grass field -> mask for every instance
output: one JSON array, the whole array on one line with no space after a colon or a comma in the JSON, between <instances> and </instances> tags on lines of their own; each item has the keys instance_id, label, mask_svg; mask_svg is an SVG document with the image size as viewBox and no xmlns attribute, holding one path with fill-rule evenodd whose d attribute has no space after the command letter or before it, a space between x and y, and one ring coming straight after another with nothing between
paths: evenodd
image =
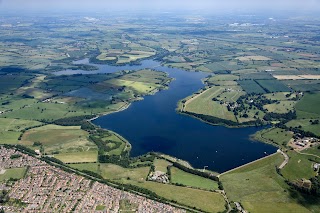
<instances>
[{"instance_id":1,"label":"grass field","mask_svg":"<svg viewBox=\"0 0 320 213\"><path fill-rule=\"evenodd\" d=\"M320 162L320 146L320 145L316 145L314 146L309 148L302 151L302 153L310 154L318 156L319 158L318 158Z\"/></svg>"},{"instance_id":2,"label":"grass field","mask_svg":"<svg viewBox=\"0 0 320 213\"><path fill-rule=\"evenodd\" d=\"M299 127L300 125L302 130L311 132L319 136L320 136L320 124L312 124L310 123L310 119L298 119L296 120L292 120L287 123L286 122L286 126L291 127Z\"/></svg>"},{"instance_id":3,"label":"grass field","mask_svg":"<svg viewBox=\"0 0 320 213\"><path fill-rule=\"evenodd\" d=\"M208 179L195 175L185 172L175 167L171 167L171 182L174 183L182 184L188 186L204 189L209 190L217 190L218 188L218 183L212 180Z\"/></svg>"},{"instance_id":4,"label":"grass field","mask_svg":"<svg viewBox=\"0 0 320 213\"><path fill-rule=\"evenodd\" d=\"M209 89L208 89L200 94L186 101L184 110L187 111L199 114L209 115L220 118L228 120L236 121L236 119L233 113L229 111L228 111L226 106L220 104L220 102L211 100L216 97L217 97L223 93L225 89L222 87L213 87ZM236 94L233 95L236 96Z\"/></svg>"},{"instance_id":5,"label":"grass field","mask_svg":"<svg viewBox=\"0 0 320 213\"><path fill-rule=\"evenodd\" d=\"M4 169L6 170L4 174L0 174L0 182L2 182L6 180L9 180L11 178L15 179L19 179L23 178L25 174L27 169L25 168L13 168L9 169Z\"/></svg>"},{"instance_id":6,"label":"grass field","mask_svg":"<svg viewBox=\"0 0 320 213\"><path fill-rule=\"evenodd\" d=\"M279 128L268 128L270 129L265 129L257 132L253 137L254 137L254 139L264 142L279 145L277 146L283 147L285 148L290 140L293 136L293 133L291 132L286 131Z\"/></svg>"},{"instance_id":7,"label":"grass field","mask_svg":"<svg viewBox=\"0 0 320 213\"><path fill-rule=\"evenodd\" d=\"M294 110L294 107L296 103L295 101L279 101L281 102L270 104L264 105L264 108L268 110L268 112L281 113L286 113L292 110Z\"/></svg>"},{"instance_id":8,"label":"grass field","mask_svg":"<svg viewBox=\"0 0 320 213\"><path fill-rule=\"evenodd\" d=\"M155 159L153 164L154 164L156 172L157 171L161 171L165 173L167 173L167 166L170 165L171 165L171 163L165 160L161 159Z\"/></svg>"},{"instance_id":9,"label":"grass field","mask_svg":"<svg viewBox=\"0 0 320 213\"><path fill-rule=\"evenodd\" d=\"M313 169L312 167L312 163L313 162L309 161L310 156L304 155L302 155L294 151L291 151L287 153L289 157L290 158L288 163L281 171L285 178L290 179L288 180L292 181L303 178L308 179L315 176L316 174Z\"/></svg>"},{"instance_id":10,"label":"grass field","mask_svg":"<svg viewBox=\"0 0 320 213\"><path fill-rule=\"evenodd\" d=\"M233 171L229 173L225 174L220 177L227 195L230 200L240 202L247 211L255 213L266 212L277 212L281 213L288 212L310 212L307 208L297 202L300 196L294 197L295 193L290 191L289 186L285 183L283 178L276 173L275 166L278 166L283 161L283 157L279 154L270 157ZM313 203L312 208L318 204L314 204Z\"/></svg>"},{"instance_id":11,"label":"grass field","mask_svg":"<svg viewBox=\"0 0 320 213\"><path fill-rule=\"evenodd\" d=\"M80 153L79 158L81 157L82 152L92 151L97 149L94 143L90 142L87 138L89 133L80 129L81 128L76 126L72 127L68 127L53 125L47 125L45 126L29 130L23 136L21 140L21 144L27 146L32 147L35 142L41 142L44 153L50 154L71 153Z\"/></svg>"},{"instance_id":12,"label":"grass field","mask_svg":"<svg viewBox=\"0 0 320 213\"><path fill-rule=\"evenodd\" d=\"M92 162L97 162L98 152L97 150L91 150L93 151L77 152L55 154L54 157L60 160L65 163L75 163Z\"/></svg>"},{"instance_id":13,"label":"grass field","mask_svg":"<svg viewBox=\"0 0 320 213\"><path fill-rule=\"evenodd\" d=\"M0 143L3 144L16 144L21 133L21 130L25 130L23 129L28 128L39 125L42 123L35 121L24 120L18 119L14 119L0 118Z\"/></svg>"},{"instance_id":14,"label":"grass field","mask_svg":"<svg viewBox=\"0 0 320 213\"><path fill-rule=\"evenodd\" d=\"M319 108L320 102L320 93L305 93L304 97L297 103L295 107L297 111L297 114L298 118L319 118L320 116L320 106Z\"/></svg>"}]
</instances>

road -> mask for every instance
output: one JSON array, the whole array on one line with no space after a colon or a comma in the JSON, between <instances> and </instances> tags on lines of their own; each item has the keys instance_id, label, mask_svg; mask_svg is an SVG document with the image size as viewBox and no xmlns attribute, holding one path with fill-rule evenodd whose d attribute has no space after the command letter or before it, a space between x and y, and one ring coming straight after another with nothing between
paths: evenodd
<instances>
[{"instance_id":1,"label":"road","mask_svg":"<svg viewBox=\"0 0 320 213\"><path fill-rule=\"evenodd\" d=\"M289 156L281 150L279 149L276 151L280 153L284 156L285 159L279 167L279 169L285 168L283 167L288 163L289 159Z\"/></svg>"}]
</instances>

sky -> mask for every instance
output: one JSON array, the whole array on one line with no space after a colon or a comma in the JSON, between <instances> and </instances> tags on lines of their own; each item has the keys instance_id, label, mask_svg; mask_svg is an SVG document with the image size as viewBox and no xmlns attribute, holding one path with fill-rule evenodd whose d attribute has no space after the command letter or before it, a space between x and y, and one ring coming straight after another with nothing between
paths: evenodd
<instances>
[{"instance_id":1,"label":"sky","mask_svg":"<svg viewBox=\"0 0 320 213\"><path fill-rule=\"evenodd\" d=\"M125 10L182 10L194 10L221 11L244 10L251 10L268 12L268 10L273 11L289 10L306 11L320 11L320 0L0 0L0 11L49 11L53 10L70 11L78 11Z\"/></svg>"}]
</instances>

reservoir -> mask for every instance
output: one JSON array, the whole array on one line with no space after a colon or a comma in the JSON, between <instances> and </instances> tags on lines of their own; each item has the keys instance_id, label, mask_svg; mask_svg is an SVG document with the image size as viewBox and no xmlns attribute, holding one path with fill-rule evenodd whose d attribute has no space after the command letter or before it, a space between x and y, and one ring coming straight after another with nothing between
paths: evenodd
<instances>
[{"instance_id":1,"label":"reservoir","mask_svg":"<svg viewBox=\"0 0 320 213\"><path fill-rule=\"evenodd\" d=\"M132 144L131 156L137 156L152 151L168 154L187 161L195 168L202 168L208 165L208 169L219 172L223 172L265 156L273 153L278 149L270 145L255 141L250 140L250 135L263 128L262 127L232 128L228 128L221 126L215 126L207 124L197 119L176 113L177 102L202 88L204 86L201 80L210 74L201 72L189 72L179 69L161 66L160 63L152 60L141 61L141 65L127 66L94 65L100 69L93 71L65 70L55 74L75 74L80 73L84 74L107 73L123 70L135 70L149 68L168 73L174 79L170 84L168 90L163 90L153 95L145 96L144 100L135 102L126 110L100 117L92 122L100 127L114 131L128 140ZM74 63L89 63L88 60L82 60Z\"/></svg>"}]
</instances>

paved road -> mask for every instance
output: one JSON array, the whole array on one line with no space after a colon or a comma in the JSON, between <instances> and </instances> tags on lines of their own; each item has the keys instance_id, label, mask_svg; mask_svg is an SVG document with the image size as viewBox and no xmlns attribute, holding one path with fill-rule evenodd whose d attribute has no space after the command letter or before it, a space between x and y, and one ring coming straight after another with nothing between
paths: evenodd
<instances>
[{"instance_id":1,"label":"paved road","mask_svg":"<svg viewBox=\"0 0 320 213\"><path fill-rule=\"evenodd\" d=\"M281 150L279 149L276 151L280 153L284 156L285 159L281 165L280 164L279 169L281 169L288 163L289 159L288 155Z\"/></svg>"}]
</instances>

